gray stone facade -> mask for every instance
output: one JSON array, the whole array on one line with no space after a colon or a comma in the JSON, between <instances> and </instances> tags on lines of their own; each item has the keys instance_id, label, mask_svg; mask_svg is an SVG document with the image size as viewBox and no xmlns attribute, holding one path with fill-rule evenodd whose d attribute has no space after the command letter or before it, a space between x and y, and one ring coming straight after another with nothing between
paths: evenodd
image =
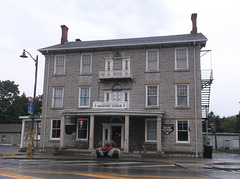
<instances>
[{"instance_id":1,"label":"gray stone facade","mask_svg":"<svg viewBox=\"0 0 240 179\"><path fill-rule=\"evenodd\" d=\"M177 153L188 154L200 154L203 152L202 141L201 97L201 80L200 57L200 50L205 44L207 39L203 36L204 38L190 34L185 37L191 36L192 40L181 40L183 41L171 40L179 36L172 36L166 37L166 42L160 41L153 44L144 42L136 42L145 39L135 39L135 44L127 46L123 44L118 44L122 41L115 40L117 45L112 44L107 46L108 41L91 42L99 45L91 47L77 47L78 42L66 43L38 50L45 55L44 93L43 97L41 139L41 146L52 148L58 147L63 148L81 148L91 150L103 145L105 140L111 141L113 137L113 131L118 130L118 135L122 137L118 144L120 148L126 152L130 150L139 150L141 145L145 145L147 151L158 151L171 154ZM129 59L128 67L131 71L132 77L124 78L118 78L100 79L99 72L106 70L106 59L111 59L116 52L120 53L124 59ZM93 104L97 101L104 102L106 97L106 93L113 90L114 85L119 85L122 91L127 91L128 96L127 109L99 108L94 108ZM161 128L157 128L157 140L149 142L146 138L147 129L147 120L156 120L158 125L157 118L163 124L173 124L174 130L169 134L165 134L161 132ZM176 106L176 85L183 84L188 86L188 105L184 107L180 107ZM153 85L158 86L158 105L153 107L146 107L146 89L148 85ZM176 48L182 48L187 49L187 58L188 68L183 70L176 70ZM147 62L146 58L148 49L156 49L158 53L158 70L152 71L146 70ZM89 107L79 107L79 87L90 87ZM81 74L81 55L86 53L91 54L92 59L91 69L91 73L85 74ZM53 92L55 87L60 87L64 89L63 96L63 107L53 107ZM178 125L177 121L187 121L188 127L185 131L188 135L188 141L179 142L176 136L181 134L178 130ZM56 55L63 55L65 58L65 73L58 75L54 73ZM77 140L78 127L80 118L87 120L87 135L86 140ZM51 120L61 120L61 135L59 139L51 139L52 124ZM126 118L129 118L129 126L126 122ZM76 43L76 47L72 46Z\"/></svg>"}]
</instances>

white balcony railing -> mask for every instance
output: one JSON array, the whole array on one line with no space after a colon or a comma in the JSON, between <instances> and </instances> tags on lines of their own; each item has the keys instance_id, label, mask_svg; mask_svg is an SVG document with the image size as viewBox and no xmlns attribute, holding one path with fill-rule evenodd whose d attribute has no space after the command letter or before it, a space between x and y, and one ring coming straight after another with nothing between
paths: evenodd
<instances>
[{"instance_id":1,"label":"white balcony railing","mask_svg":"<svg viewBox=\"0 0 240 179\"><path fill-rule=\"evenodd\" d=\"M127 102L104 102L97 101L93 102L93 108L98 109L126 109L127 107Z\"/></svg>"},{"instance_id":2,"label":"white balcony railing","mask_svg":"<svg viewBox=\"0 0 240 179\"><path fill-rule=\"evenodd\" d=\"M110 70L108 71L99 71L99 79L103 79L118 78L131 78L133 77L132 74L131 70Z\"/></svg>"}]
</instances>

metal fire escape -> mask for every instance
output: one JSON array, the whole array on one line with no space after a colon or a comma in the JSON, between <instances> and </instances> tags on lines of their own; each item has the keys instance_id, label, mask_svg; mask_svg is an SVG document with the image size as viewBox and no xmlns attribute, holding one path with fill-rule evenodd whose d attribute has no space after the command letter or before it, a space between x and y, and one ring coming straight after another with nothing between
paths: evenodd
<instances>
[{"instance_id":1,"label":"metal fire escape","mask_svg":"<svg viewBox=\"0 0 240 179\"><path fill-rule=\"evenodd\" d=\"M213 73L211 65L210 65L210 69L204 69L206 68L206 64L204 67L202 64L201 71L201 99L202 115L202 119L207 121L209 112L210 101L211 85L213 81ZM210 62L211 64L211 50L202 50L201 53L201 62L203 62L203 60L202 60L204 55L209 53L210 51Z\"/></svg>"}]
</instances>

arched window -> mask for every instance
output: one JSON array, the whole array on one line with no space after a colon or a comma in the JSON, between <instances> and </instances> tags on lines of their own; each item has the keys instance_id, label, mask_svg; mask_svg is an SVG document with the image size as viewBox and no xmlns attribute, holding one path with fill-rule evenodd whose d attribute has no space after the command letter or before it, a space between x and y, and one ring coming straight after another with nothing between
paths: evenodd
<instances>
[{"instance_id":1,"label":"arched window","mask_svg":"<svg viewBox=\"0 0 240 179\"><path fill-rule=\"evenodd\" d=\"M122 58L123 58L121 53L117 52L113 55L113 70L122 70Z\"/></svg>"},{"instance_id":2,"label":"arched window","mask_svg":"<svg viewBox=\"0 0 240 179\"><path fill-rule=\"evenodd\" d=\"M118 84L117 84L112 87L112 91L121 90L122 90L122 87Z\"/></svg>"}]
</instances>

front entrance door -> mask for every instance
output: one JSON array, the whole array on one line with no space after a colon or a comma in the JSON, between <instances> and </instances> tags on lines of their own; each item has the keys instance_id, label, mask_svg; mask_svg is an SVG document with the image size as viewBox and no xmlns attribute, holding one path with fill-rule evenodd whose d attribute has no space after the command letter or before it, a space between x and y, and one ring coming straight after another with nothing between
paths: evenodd
<instances>
[{"instance_id":1,"label":"front entrance door","mask_svg":"<svg viewBox=\"0 0 240 179\"><path fill-rule=\"evenodd\" d=\"M114 147L119 147L120 149L121 145L121 126L112 126L112 139Z\"/></svg>"}]
</instances>

